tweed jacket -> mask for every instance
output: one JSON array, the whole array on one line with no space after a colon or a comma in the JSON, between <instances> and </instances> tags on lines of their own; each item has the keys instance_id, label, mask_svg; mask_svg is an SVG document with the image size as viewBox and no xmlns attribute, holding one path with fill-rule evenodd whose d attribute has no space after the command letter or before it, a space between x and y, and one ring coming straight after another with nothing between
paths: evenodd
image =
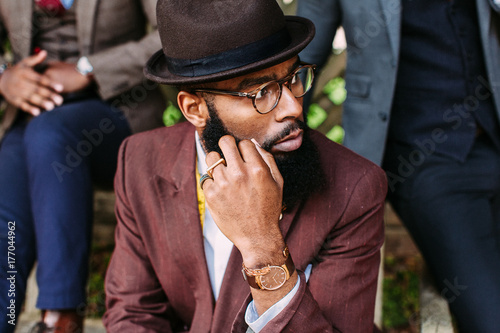
<instances>
[{"instance_id":1,"label":"tweed jacket","mask_svg":"<svg viewBox=\"0 0 500 333\"><path fill-rule=\"evenodd\" d=\"M243 314L251 298L250 288L241 274L242 259L238 250L233 247L217 301L213 297L204 251L203 238L197 203L195 169L196 162L195 127L186 122L175 126L133 135L125 140L120 150L117 175L115 179L117 227L116 232L116 245L106 277L107 311L103 319L108 332L244 332L248 329ZM381 246L384 240L383 223L383 210L386 187L385 175L379 167L347 149L334 143L316 131L311 135L320 152L322 167L326 175L326 188L285 213L280 226L302 281L297 293L285 309L265 326L262 332L371 332L373 328L375 298ZM306 284L303 270L312 263L312 272Z\"/></svg>"},{"instance_id":2,"label":"tweed jacket","mask_svg":"<svg viewBox=\"0 0 500 333\"><path fill-rule=\"evenodd\" d=\"M87 56L94 69L93 74L98 87L98 94L113 105L122 109L134 132L161 126L161 115L166 105L157 84L147 81L142 74L143 66L152 53L162 48L156 28L156 0L80 0L75 2L78 42L81 56ZM15 63L30 55L33 35L37 28L32 19L34 0L1 0L0 5L0 43L2 47L7 38L10 42ZM18 110L10 105L6 111L2 124L3 132L9 127L15 118ZM6 63L5 54L0 54L0 64ZM147 23L153 28L151 32L147 32Z\"/></svg>"},{"instance_id":3,"label":"tweed jacket","mask_svg":"<svg viewBox=\"0 0 500 333\"><path fill-rule=\"evenodd\" d=\"M344 103L342 120L345 131L345 146L378 164L382 162L389 124L392 104L395 91L396 77L398 67L401 31L401 0L299 0L297 14L312 19L316 27L317 33L315 38L301 54L302 60L322 65L331 51L331 44L338 26L343 26L346 35L348 56L345 76L346 82L347 98ZM489 0L476 0L479 26L487 74L498 117L500 118L500 45L499 41L500 15L491 8Z\"/></svg>"}]
</instances>

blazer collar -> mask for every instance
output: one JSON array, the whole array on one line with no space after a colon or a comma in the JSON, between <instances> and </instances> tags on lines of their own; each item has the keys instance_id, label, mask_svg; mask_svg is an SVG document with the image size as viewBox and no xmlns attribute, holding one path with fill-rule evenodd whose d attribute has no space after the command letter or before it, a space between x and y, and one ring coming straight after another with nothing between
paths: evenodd
<instances>
[{"instance_id":1,"label":"blazer collar","mask_svg":"<svg viewBox=\"0 0 500 333\"><path fill-rule=\"evenodd\" d=\"M401 26L402 4L402 0L379 0L381 8L381 13L385 22L389 36L393 60L393 65L395 66L399 57L400 38L401 32L400 28Z\"/></svg>"},{"instance_id":2,"label":"blazer collar","mask_svg":"<svg viewBox=\"0 0 500 333\"><path fill-rule=\"evenodd\" d=\"M13 44L18 45L18 52L21 58L24 58L30 55L31 51L32 35L32 29L37 27L32 27L33 17L33 7L34 3L33 0L12 0L7 3L12 7L8 9L12 12L10 13L15 13L16 19L12 21L14 25L11 30L16 32L16 34L10 37L16 39L16 41L12 41Z\"/></svg>"},{"instance_id":3,"label":"blazer collar","mask_svg":"<svg viewBox=\"0 0 500 333\"><path fill-rule=\"evenodd\" d=\"M80 53L82 55L87 55L93 52L92 48L94 36L95 22L95 15L97 8L97 6L100 0L76 0L76 8L77 32L79 41Z\"/></svg>"},{"instance_id":4,"label":"blazer collar","mask_svg":"<svg viewBox=\"0 0 500 333\"><path fill-rule=\"evenodd\" d=\"M155 185L161 208L163 219L159 231L163 233L168 247L171 252L167 254L172 257L179 269L183 273L189 284L197 301L196 308L201 310L195 312L191 329L197 332L208 332L211 325L214 302L208 271L205 258L204 244L197 203L195 168L194 129L185 133L185 138L175 150L170 150L167 158L175 161L169 170L162 169L160 173L154 176Z\"/></svg>"}]
</instances>

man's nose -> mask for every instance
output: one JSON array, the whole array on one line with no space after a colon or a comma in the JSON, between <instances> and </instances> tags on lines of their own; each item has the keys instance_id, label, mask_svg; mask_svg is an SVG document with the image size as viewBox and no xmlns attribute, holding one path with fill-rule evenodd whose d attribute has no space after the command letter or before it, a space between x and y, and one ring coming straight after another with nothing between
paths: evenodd
<instances>
[{"instance_id":1,"label":"man's nose","mask_svg":"<svg viewBox=\"0 0 500 333\"><path fill-rule=\"evenodd\" d=\"M282 121L287 118L294 118L292 119L298 118L302 115L303 111L302 102L302 98L296 98L291 91L286 85L282 85L282 93L279 101L275 111L276 119L278 121Z\"/></svg>"}]
</instances>

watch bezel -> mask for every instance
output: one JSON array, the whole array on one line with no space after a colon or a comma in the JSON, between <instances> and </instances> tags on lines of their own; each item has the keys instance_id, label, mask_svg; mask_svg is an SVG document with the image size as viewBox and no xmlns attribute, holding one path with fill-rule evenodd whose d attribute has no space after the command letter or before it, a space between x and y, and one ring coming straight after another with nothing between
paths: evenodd
<instances>
[{"instance_id":1,"label":"watch bezel","mask_svg":"<svg viewBox=\"0 0 500 333\"><path fill-rule=\"evenodd\" d=\"M268 290L273 291L271 290L276 290L280 288L285 284L289 277L287 270L283 267L284 265L282 266L269 266L270 270L268 273L256 277L256 280L260 288L261 289ZM273 270L278 270L282 272L283 276L283 278L281 282L280 280L276 286L272 286L270 287L265 284L267 284L266 279L267 278L273 273Z\"/></svg>"},{"instance_id":2,"label":"watch bezel","mask_svg":"<svg viewBox=\"0 0 500 333\"><path fill-rule=\"evenodd\" d=\"M285 249L283 250L283 254L285 258L285 263L282 265L270 265L260 268L254 269L250 269L246 267L244 263L242 263L242 273L243 277L251 287L255 289L266 290L274 290L278 289L283 286L294 273L295 271L295 266L291 257L288 250L288 246L285 245ZM271 269L276 267L285 270L285 281L280 285L272 288L264 287L261 282L261 277L268 275Z\"/></svg>"}]
</instances>

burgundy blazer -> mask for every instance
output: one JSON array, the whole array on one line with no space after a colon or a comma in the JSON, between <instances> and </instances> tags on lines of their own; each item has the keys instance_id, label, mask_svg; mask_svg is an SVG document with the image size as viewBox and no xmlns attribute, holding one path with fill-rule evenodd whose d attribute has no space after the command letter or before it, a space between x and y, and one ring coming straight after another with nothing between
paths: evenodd
<instances>
[{"instance_id":1,"label":"burgundy blazer","mask_svg":"<svg viewBox=\"0 0 500 333\"><path fill-rule=\"evenodd\" d=\"M197 203L195 169L195 128L188 122L139 134L126 139L121 148L115 182L117 220L116 245L106 277L107 311L103 319L108 332L245 332L247 328L244 318L246 308L251 299L250 288L243 278L241 271L242 260L239 251L233 247L217 302L214 301L205 258L203 238ZM383 224L383 210L386 191L386 177L380 168L349 150L329 140L318 132L313 132L312 137L320 151L322 164L328 183L324 191L311 197L284 214L281 229L301 278L299 290L287 307L264 328L261 332L369 332L373 330L374 307L380 256L379 251L384 239ZM313 264L312 273L306 285L303 273L308 264Z\"/></svg>"}]
</instances>

